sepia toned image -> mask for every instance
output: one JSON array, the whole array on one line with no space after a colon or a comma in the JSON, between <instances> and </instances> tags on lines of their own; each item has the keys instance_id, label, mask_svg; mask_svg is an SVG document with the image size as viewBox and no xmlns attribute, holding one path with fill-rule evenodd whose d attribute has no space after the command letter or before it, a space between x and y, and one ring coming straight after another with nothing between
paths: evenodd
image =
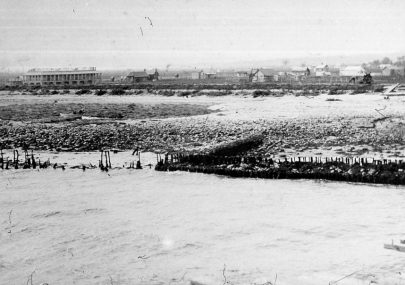
<instances>
[{"instance_id":1,"label":"sepia toned image","mask_svg":"<svg viewBox=\"0 0 405 285\"><path fill-rule=\"evenodd\" d=\"M346 285L405 285L405 102L405 2L398 0L282 0L220 0L148 0L0 0L0 285Z\"/></svg>"}]
</instances>

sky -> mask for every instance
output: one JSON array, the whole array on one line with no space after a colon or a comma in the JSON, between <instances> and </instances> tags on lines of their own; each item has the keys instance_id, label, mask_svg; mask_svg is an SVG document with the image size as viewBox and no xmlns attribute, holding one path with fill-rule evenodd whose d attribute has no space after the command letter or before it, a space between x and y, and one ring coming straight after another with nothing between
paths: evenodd
<instances>
[{"instance_id":1,"label":"sky","mask_svg":"<svg viewBox=\"0 0 405 285\"><path fill-rule=\"evenodd\" d=\"M25 70L36 67L76 67L95 66L99 69L126 69L193 67L216 67L248 64L298 58L317 58L321 61L330 57L362 55L364 59L393 54L405 54L405 1L401 0L307 0L303 1L295 0L222 0L218 1L166 0L116 0L112 1L104 0L0 0L0 70Z\"/></svg>"}]
</instances>

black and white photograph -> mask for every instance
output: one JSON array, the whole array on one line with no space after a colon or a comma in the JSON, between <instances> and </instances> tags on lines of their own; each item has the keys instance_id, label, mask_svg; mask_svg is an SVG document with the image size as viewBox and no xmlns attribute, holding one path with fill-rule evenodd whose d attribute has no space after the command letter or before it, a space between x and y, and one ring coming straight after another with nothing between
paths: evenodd
<instances>
[{"instance_id":1,"label":"black and white photograph","mask_svg":"<svg viewBox=\"0 0 405 285\"><path fill-rule=\"evenodd\" d=\"M395 0L108 0L0 0L0 285L405 285L405 1Z\"/></svg>"}]
</instances>

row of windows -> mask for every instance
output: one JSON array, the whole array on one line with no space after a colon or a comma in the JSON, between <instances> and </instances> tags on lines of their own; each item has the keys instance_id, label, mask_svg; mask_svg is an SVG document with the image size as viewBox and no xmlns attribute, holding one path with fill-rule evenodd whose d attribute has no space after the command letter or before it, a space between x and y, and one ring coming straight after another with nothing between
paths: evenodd
<instances>
[{"instance_id":1,"label":"row of windows","mask_svg":"<svg viewBox=\"0 0 405 285\"><path fill-rule=\"evenodd\" d=\"M85 80L92 79L101 78L101 74L97 74L93 73L95 74L71 74L41 75L27 75L26 78L29 81L48 81L73 80Z\"/></svg>"},{"instance_id":2,"label":"row of windows","mask_svg":"<svg viewBox=\"0 0 405 285\"><path fill-rule=\"evenodd\" d=\"M62 82L55 82L49 81L51 82L46 82L46 81L42 83L44 85L52 85L50 86L59 85L70 85L68 84L77 85L92 84L96 83L91 80L87 80L89 81L80 81ZM31 82L28 84L33 85L40 85L42 84L39 82Z\"/></svg>"}]
</instances>

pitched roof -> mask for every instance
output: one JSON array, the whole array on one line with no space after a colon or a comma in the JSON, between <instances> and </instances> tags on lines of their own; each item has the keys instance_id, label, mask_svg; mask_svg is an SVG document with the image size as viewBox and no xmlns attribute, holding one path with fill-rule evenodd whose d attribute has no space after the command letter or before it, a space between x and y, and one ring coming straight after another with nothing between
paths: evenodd
<instances>
[{"instance_id":1,"label":"pitched roof","mask_svg":"<svg viewBox=\"0 0 405 285\"><path fill-rule=\"evenodd\" d=\"M366 70L366 72L371 73L382 73L382 69L381 69L378 67L367 67Z\"/></svg>"},{"instance_id":2,"label":"pitched roof","mask_svg":"<svg viewBox=\"0 0 405 285\"><path fill-rule=\"evenodd\" d=\"M204 70L204 73L207 74L216 74L217 72L215 70L211 69L207 70Z\"/></svg>"},{"instance_id":3,"label":"pitched roof","mask_svg":"<svg viewBox=\"0 0 405 285\"><path fill-rule=\"evenodd\" d=\"M364 68L361 66L348 66L343 69L341 70L348 71L364 71Z\"/></svg>"},{"instance_id":4,"label":"pitched roof","mask_svg":"<svg viewBox=\"0 0 405 285\"><path fill-rule=\"evenodd\" d=\"M294 66L291 71L296 72L303 72L307 71L307 67L298 66Z\"/></svg>"},{"instance_id":5,"label":"pitched roof","mask_svg":"<svg viewBox=\"0 0 405 285\"><path fill-rule=\"evenodd\" d=\"M263 76L271 76L276 75L276 72L272 69L263 69L265 68L259 70L265 75Z\"/></svg>"},{"instance_id":6,"label":"pitched roof","mask_svg":"<svg viewBox=\"0 0 405 285\"><path fill-rule=\"evenodd\" d=\"M391 70L404 70L405 68L404 66L392 66L387 69Z\"/></svg>"},{"instance_id":7,"label":"pitched roof","mask_svg":"<svg viewBox=\"0 0 405 285\"><path fill-rule=\"evenodd\" d=\"M144 71L138 71L136 72L131 72L126 76L131 77L148 77L148 74Z\"/></svg>"},{"instance_id":8,"label":"pitched roof","mask_svg":"<svg viewBox=\"0 0 405 285\"><path fill-rule=\"evenodd\" d=\"M321 69L326 68L329 66L326 64L323 64L316 66L316 70L317 69L323 68Z\"/></svg>"},{"instance_id":9,"label":"pitched roof","mask_svg":"<svg viewBox=\"0 0 405 285\"><path fill-rule=\"evenodd\" d=\"M361 66L348 66L340 70L340 75L345 76L360 76L365 74L365 71L363 67Z\"/></svg>"}]
</instances>

